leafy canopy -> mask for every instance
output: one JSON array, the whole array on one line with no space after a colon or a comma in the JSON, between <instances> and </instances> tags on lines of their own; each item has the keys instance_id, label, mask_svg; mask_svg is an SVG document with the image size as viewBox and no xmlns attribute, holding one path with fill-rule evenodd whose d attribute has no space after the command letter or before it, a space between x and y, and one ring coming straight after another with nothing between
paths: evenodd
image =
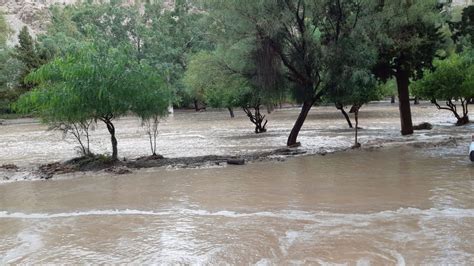
<instances>
[{"instance_id":1,"label":"leafy canopy","mask_svg":"<svg viewBox=\"0 0 474 266\"><path fill-rule=\"evenodd\" d=\"M454 54L444 60L437 60L434 62L435 70L429 70L424 73L424 78L414 83L414 93L423 98L446 101L450 99L469 99L474 98L474 50L469 50L460 54Z\"/></svg>"},{"instance_id":2,"label":"leafy canopy","mask_svg":"<svg viewBox=\"0 0 474 266\"><path fill-rule=\"evenodd\" d=\"M21 97L17 104L18 110L25 112L34 111L47 122L73 122L84 121L88 119L116 118L132 112L141 117L146 118L156 114L165 115L171 98L169 90L160 77L159 77L147 63L130 60L130 47L111 48L96 46L86 43L81 49L64 57L57 58L29 75L26 80L35 82L40 85L29 93Z\"/></svg>"}]
</instances>

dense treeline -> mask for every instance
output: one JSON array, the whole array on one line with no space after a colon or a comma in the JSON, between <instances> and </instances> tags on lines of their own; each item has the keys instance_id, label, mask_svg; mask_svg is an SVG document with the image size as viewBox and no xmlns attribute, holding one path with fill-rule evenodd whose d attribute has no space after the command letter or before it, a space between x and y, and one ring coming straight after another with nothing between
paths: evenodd
<instances>
[{"instance_id":1,"label":"dense treeline","mask_svg":"<svg viewBox=\"0 0 474 266\"><path fill-rule=\"evenodd\" d=\"M298 146L298 135L312 106L331 103L343 114L349 126L353 126L346 109L355 116L355 147L359 146L357 139L358 111L367 102L398 94L402 134L413 134L410 106L410 96L430 100L437 108L452 111L459 126L469 122L468 109L474 98L473 36L474 6L465 7L462 12L436 0L394 1L362 0L327 0L313 1L299 0L229 1L209 0L195 1L177 0L173 9L166 9L159 3L148 1L129 6L116 1L101 5L85 3L76 5L51 7L51 21L46 32L33 39L25 26L18 35L19 43L14 47L7 47L6 42L11 32L4 19L0 15L0 112L15 111L37 115L54 127L71 134L77 139L83 155L90 155L89 129L94 122L104 122L111 136L112 158L118 159L114 120L123 115L133 114L141 118L150 140L151 152L156 155L157 128L161 117L167 116L170 104L176 107L194 106L197 111L204 106L228 109L232 118L235 108L241 108L255 127L255 134L268 131L265 113L286 102L301 104L301 110L288 137L287 146Z\"/></svg>"}]
</instances>

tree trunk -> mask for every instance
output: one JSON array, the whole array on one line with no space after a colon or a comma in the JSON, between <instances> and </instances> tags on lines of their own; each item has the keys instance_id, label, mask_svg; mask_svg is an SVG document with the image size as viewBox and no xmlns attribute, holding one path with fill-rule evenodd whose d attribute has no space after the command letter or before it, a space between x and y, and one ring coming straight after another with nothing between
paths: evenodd
<instances>
[{"instance_id":1,"label":"tree trunk","mask_svg":"<svg viewBox=\"0 0 474 266\"><path fill-rule=\"evenodd\" d=\"M199 110L199 105L198 100L194 100L193 103L194 101L194 107L196 112L200 111Z\"/></svg>"},{"instance_id":2,"label":"tree trunk","mask_svg":"<svg viewBox=\"0 0 474 266\"><path fill-rule=\"evenodd\" d=\"M396 74L396 78L399 98L399 105L401 125L401 135L408 135L413 134L413 127L411 113L409 94L409 74L407 71L399 69Z\"/></svg>"},{"instance_id":3,"label":"tree trunk","mask_svg":"<svg viewBox=\"0 0 474 266\"><path fill-rule=\"evenodd\" d=\"M354 148L360 148L361 145L360 144L358 141L358 127L359 129L358 124L358 111L357 109L354 113L355 117L355 141Z\"/></svg>"},{"instance_id":4,"label":"tree trunk","mask_svg":"<svg viewBox=\"0 0 474 266\"><path fill-rule=\"evenodd\" d=\"M456 125L457 126L461 126L465 125L469 123L469 117L467 115L463 115L465 116L458 118Z\"/></svg>"},{"instance_id":5,"label":"tree trunk","mask_svg":"<svg viewBox=\"0 0 474 266\"><path fill-rule=\"evenodd\" d=\"M116 161L117 159L118 161L118 153L117 144L118 144L117 140L115 136L115 128L112 122L109 118L105 118L107 119L103 119L103 121L106 125L109 132L111 136L112 152L112 160Z\"/></svg>"},{"instance_id":6,"label":"tree trunk","mask_svg":"<svg viewBox=\"0 0 474 266\"><path fill-rule=\"evenodd\" d=\"M287 146L293 146L297 145L297 139L298 135L311 108L314 103L314 101L312 100L308 100L303 103L303 104L302 108L298 117L292 129L287 141Z\"/></svg>"},{"instance_id":7,"label":"tree trunk","mask_svg":"<svg viewBox=\"0 0 474 266\"><path fill-rule=\"evenodd\" d=\"M414 99L414 104L417 105L419 104L419 99L420 98L416 97Z\"/></svg>"},{"instance_id":8,"label":"tree trunk","mask_svg":"<svg viewBox=\"0 0 474 266\"><path fill-rule=\"evenodd\" d=\"M252 113L248 107L242 107L243 110L247 115L250 120L255 126L255 133L257 134L267 132L266 127L268 120L265 120L265 115L261 115L260 111L260 107L259 105L252 108L255 110L255 114Z\"/></svg>"},{"instance_id":9,"label":"tree trunk","mask_svg":"<svg viewBox=\"0 0 474 266\"><path fill-rule=\"evenodd\" d=\"M353 128L353 125L352 124L349 116L342 105L336 104L336 108L341 111L341 112L345 118L348 124L349 128Z\"/></svg>"},{"instance_id":10,"label":"tree trunk","mask_svg":"<svg viewBox=\"0 0 474 266\"><path fill-rule=\"evenodd\" d=\"M235 117L234 112L232 107L229 107L227 108L229 112L231 118L234 118Z\"/></svg>"},{"instance_id":11,"label":"tree trunk","mask_svg":"<svg viewBox=\"0 0 474 266\"><path fill-rule=\"evenodd\" d=\"M391 98L391 102L392 104L395 103L395 95L392 95Z\"/></svg>"},{"instance_id":12,"label":"tree trunk","mask_svg":"<svg viewBox=\"0 0 474 266\"><path fill-rule=\"evenodd\" d=\"M275 107L273 104L269 104L265 107L267 108L267 113L270 114L274 111Z\"/></svg>"}]
</instances>

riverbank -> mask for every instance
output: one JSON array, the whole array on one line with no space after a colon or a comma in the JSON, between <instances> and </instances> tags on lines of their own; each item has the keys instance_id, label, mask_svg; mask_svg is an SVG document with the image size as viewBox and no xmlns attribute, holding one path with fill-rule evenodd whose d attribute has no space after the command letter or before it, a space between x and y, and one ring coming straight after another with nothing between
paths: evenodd
<instances>
[{"instance_id":1,"label":"riverbank","mask_svg":"<svg viewBox=\"0 0 474 266\"><path fill-rule=\"evenodd\" d=\"M288 157L306 155L321 155L348 150L353 144L353 130L348 128L341 114L334 107L315 107L309 115L306 123L300 134L301 147L294 149L287 149L284 145L287 135L298 112L298 108L289 108L278 110L267 116L269 120L268 133L254 135L252 126L243 113L236 110L236 118L230 119L226 111L210 111L197 113L188 111L179 111L160 124L160 133L158 139L158 151L166 158L149 160L146 154L149 147L148 141L136 118L130 117L120 119L116 123L120 160L119 164L75 164L75 143L70 137L62 138L61 133L53 131L46 131L46 127L33 119L11 120L0 128L0 165L6 165L8 169L0 169L0 181L49 179L55 175L86 171L106 171L114 174L127 173L139 168L184 168L225 167L227 159L243 159L248 163L265 160L284 160ZM409 145L416 147L462 145L468 142L474 128L472 124L462 127L454 127L449 113L436 111L431 105L425 103L413 107L414 123L430 122L434 129L417 131L411 136L401 136L399 132L398 106L387 103L375 103L364 107L360 114L361 126L359 142L363 145L361 151ZM92 132L91 143L92 151L97 154L107 154L110 144L107 130L99 124Z\"/></svg>"}]
</instances>

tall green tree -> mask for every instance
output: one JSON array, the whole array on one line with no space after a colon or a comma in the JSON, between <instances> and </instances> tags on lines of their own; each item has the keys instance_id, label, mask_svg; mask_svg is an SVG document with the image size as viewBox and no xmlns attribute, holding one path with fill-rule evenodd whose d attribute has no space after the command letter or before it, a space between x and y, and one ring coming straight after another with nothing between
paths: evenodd
<instances>
[{"instance_id":1,"label":"tall green tree","mask_svg":"<svg viewBox=\"0 0 474 266\"><path fill-rule=\"evenodd\" d=\"M174 90L176 94L176 104L186 106L193 101L196 109L198 109L198 102L203 100L202 95L198 94L189 94L190 91L194 93L197 91L188 90L183 83L183 76L188 67L190 58L195 54L201 51L211 50L214 48L214 44L209 38L207 29L209 26L207 19L207 14L196 9L196 1L181 0L175 2L174 9L164 9L162 5L156 4L148 4L145 9L144 18L148 26L148 33L144 42L143 51L148 61L161 73L165 76L168 83Z\"/></svg>"},{"instance_id":2,"label":"tall green tree","mask_svg":"<svg viewBox=\"0 0 474 266\"><path fill-rule=\"evenodd\" d=\"M174 8L168 9L159 1L150 1L144 4L139 2L135 5L123 5L121 1L112 1L108 3L97 4L93 3L83 3L59 9L53 9L53 23L49 28L48 36L42 40L42 44L52 46L56 43L69 43L66 41L71 39L86 40L94 40L110 47L116 47L126 43L130 44L134 49L135 59L139 61L144 59L160 73L181 100L189 97L181 80L187 67L189 57L194 53L212 46L206 37L205 13L191 11L191 1L176 1ZM59 47L48 50L64 50Z\"/></svg>"},{"instance_id":3,"label":"tall green tree","mask_svg":"<svg viewBox=\"0 0 474 266\"><path fill-rule=\"evenodd\" d=\"M468 50L459 55L455 53L446 59L434 61L435 70L426 70L424 78L414 83L414 92L421 97L428 99L440 110L446 110L451 112L457 120L456 125L460 126L469 123L468 109L469 105L474 97L474 50Z\"/></svg>"},{"instance_id":4,"label":"tall green tree","mask_svg":"<svg viewBox=\"0 0 474 266\"><path fill-rule=\"evenodd\" d=\"M466 46L470 47L474 47L474 4L466 7L462 10L461 19L458 21L454 21L448 22L452 33L452 38L457 45L457 50L459 51L463 50Z\"/></svg>"},{"instance_id":5,"label":"tall green tree","mask_svg":"<svg viewBox=\"0 0 474 266\"><path fill-rule=\"evenodd\" d=\"M110 134L112 149L112 160L118 160L118 154L116 132L114 120L129 113L134 113L143 119L147 119L155 115L160 116L167 114L167 109L170 98L170 93L162 80L151 67L144 62L134 60L134 53L132 48L125 46L115 48L103 47L96 45L86 44L83 48L64 57L59 57L39 69L28 76L28 80L39 84L38 88L21 97L17 105L18 110L25 112L34 111L48 122L63 122L70 124L92 120L104 122Z\"/></svg>"},{"instance_id":6,"label":"tall green tree","mask_svg":"<svg viewBox=\"0 0 474 266\"><path fill-rule=\"evenodd\" d=\"M46 57L39 53L36 42L30 34L26 25L21 30L18 36L19 44L16 45L13 51L13 56L22 63L23 67L21 70L21 73L19 77L19 82L21 91L23 92L27 91L33 87L34 85L25 81L25 77L30 73L38 68L47 61Z\"/></svg>"},{"instance_id":7,"label":"tall green tree","mask_svg":"<svg viewBox=\"0 0 474 266\"><path fill-rule=\"evenodd\" d=\"M375 8L373 15L369 18L373 21L374 38L378 45L378 50L379 58L374 70L375 74L384 81L392 77L396 79L398 92L401 126L401 131L402 135L408 135L413 133L412 117L409 98L410 94L409 88L411 80L415 80L421 77L424 69L432 67L433 59L437 58L437 53L443 46L444 39L440 30L442 22L438 1L436 0L393 0L389 1L378 1L379 3Z\"/></svg>"},{"instance_id":8,"label":"tall green tree","mask_svg":"<svg viewBox=\"0 0 474 266\"><path fill-rule=\"evenodd\" d=\"M210 13L214 18L216 24L228 25L220 33L226 38L237 44L245 41L249 43L260 44L254 40L259 40L268 47L264 48L270 53L261 53L261 62L279 62L283 68L282 76L289 82L292 93L297 101L302 103L301 111L292 129L287 141L288 146L298 145L297 137L312 106L319 101L326 92L327 87L322 85L327 82L325 74L332 63L329 59L328 53L338 42L350 36L357 35L362 39L366 38L359 29L363 27L362 20L371 6L371 1L356 0L316 1L300 0L296 1L276 0L260 1L211 1L210 8L215 11ZM266 81L274 81L276 78L270 78ZM340 49L346 49L350 46L345 46Z\"/></svg>"},{"instance_id":9,"label":"tall green tree","mask_svg":"<svg viewBox=\"0 0 474 266\"><path fill-rule=\"evenodd\" d=\"M185 74L184 82L189 87L203 95L204 101L213 108L227 108L230 112L232 117L234 107L242 108L249 119L255 126L255 133L265 133L267 121L261 111L262 103L271 104L271 96L265 95L263 90L258 87L258 83L254 80L255 74L250 73L234 64L230 58L226 58L223 48L217 51L211 52L202 52L195 55L190 62L189 67Z\"/></svg>"}]
</instances>

